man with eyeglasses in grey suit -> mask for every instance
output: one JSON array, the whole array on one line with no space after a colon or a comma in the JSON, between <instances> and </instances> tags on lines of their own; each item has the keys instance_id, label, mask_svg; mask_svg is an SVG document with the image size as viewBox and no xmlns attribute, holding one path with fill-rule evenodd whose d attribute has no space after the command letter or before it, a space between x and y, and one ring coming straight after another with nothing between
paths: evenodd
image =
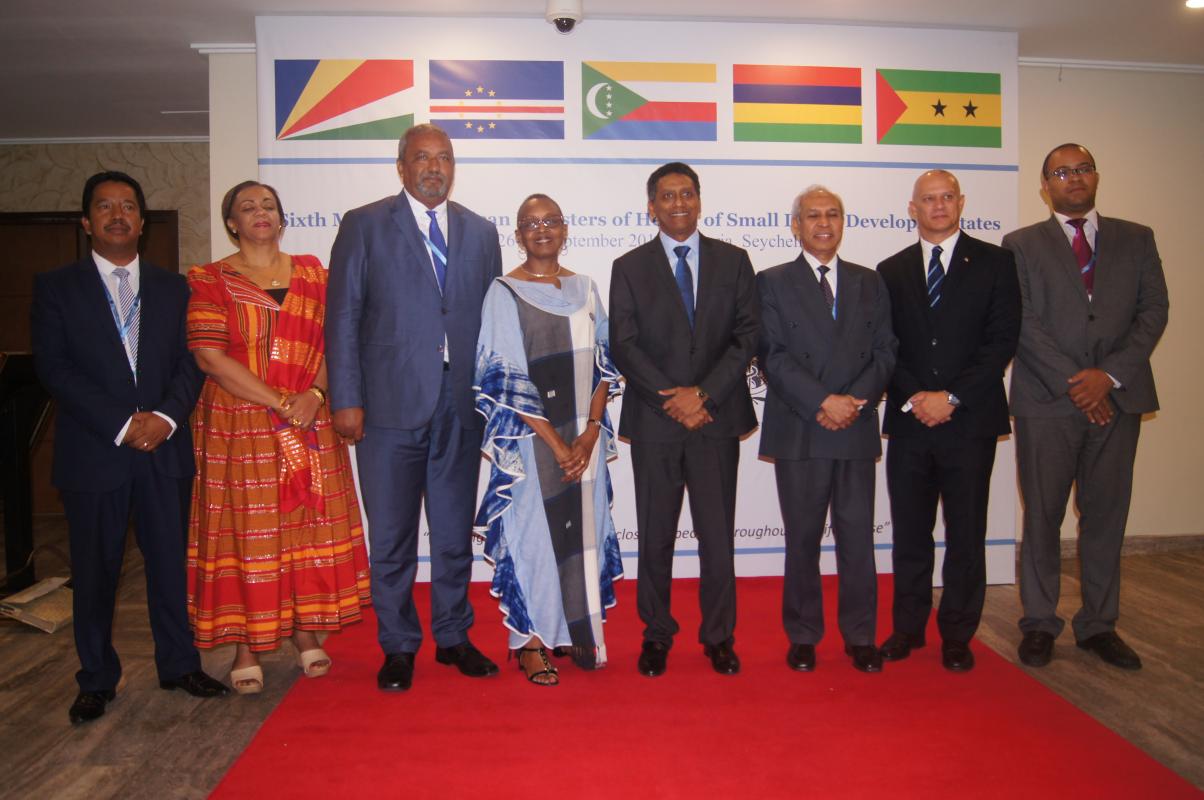
<instances>
[{"instance_id":1,"label":"man with eyeglasses in grey suit","mask_svg":"<svg viewBox=\"0 0 1204 800\"><path fill-rule=\"evenodd\" d=\"M1095 652L1104 662L1123 669L1140 670L1140 658L1114 631L1119 612L1119 561L1131 496L1133 469L1142 415L1159 409L1149 357L1168 323L1168 294L1152 230L1145 226L1099 215L1094 206L1099 179L1093 155L1082 145L1067 143L1054 148L1042 162L1041 189L1052 210L1051 218L1008 234L1002 244L1015 254L1023 307L1022 328L1011 380L1010 407L1015 418L1019 482L1024 502L1020 589L1023 612L1019 658L1027 666L1042 667L1052 659L1054 641L1065 625L1057 615L1060 584L1060 531L1072 485L1079 514L1082 605L1072 621L1077 646Z\"/></svg>"}]
</instances>

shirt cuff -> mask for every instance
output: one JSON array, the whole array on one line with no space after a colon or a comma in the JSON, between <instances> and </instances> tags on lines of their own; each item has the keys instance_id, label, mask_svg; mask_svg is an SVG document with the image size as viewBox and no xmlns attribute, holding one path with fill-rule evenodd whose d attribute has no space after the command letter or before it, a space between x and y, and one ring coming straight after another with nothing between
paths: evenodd
<instances>
[{"instance_id":1,"label":"shirt cuff","mask_svg":"<svg viewBox=\"0 0 1204 800\"><path fill-rule=\"evenodd\" d=\"M124 439L129 427L134 417L131 415L122 427L114 441L115 446L122 446Z\"/></svg>"},{"instance_id":2,"label":"shirt cuff","mask_svg":"<svg viewBox=\"0 0 1204 800\"><path fill-rule=\"evenodd\" d=\"M1123 386L1114 376L1109 373L1105 373L1111 380L1113 384L1113 389L1122 389Z\"/></svg>"},{"instance_id":3,"label":"shirt cuff","mask_svg":"<svg viewBox=\"0 0 1204 800\"><path fill-rule=\"evenodd\" d=\"M152 411L152 413L166 421L171 426L171 431L165 439L170 439L177 429L177 425L174 420L167 415L158 411Z\"/></svg>"}]
</instances>

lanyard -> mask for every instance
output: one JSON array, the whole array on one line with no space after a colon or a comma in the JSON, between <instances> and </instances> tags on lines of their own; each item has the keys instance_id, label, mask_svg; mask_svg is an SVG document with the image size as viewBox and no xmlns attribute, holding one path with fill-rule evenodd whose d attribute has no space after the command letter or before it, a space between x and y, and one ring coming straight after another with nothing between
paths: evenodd
<instances>
[{"instance_id":1,"label":"lanyard","mask_svg":"<svg viewBox=\"0 0 1204 800\"><path fill-rule=\"evenodd\" d=\"M429 252L433 258L437 258L443 265L446 269L448 262L447 256L442 253L434 244L430 238L428 233L418 226L420 235L421 235Z\"/></svg>"},{"instance_id":2,"label":"lanyard","mask_svg":"<svg viewBox=\"0 0 1204 800\"><path fill-rule=\"evenodd\" d=\"M118 329L120 341L125 346L134 321L138 317L137 313L140 306L141 296L141 287L139 290L130 309L127 319L123 321L120 316L106 280L101 280L113 318Z\"/></svg>"}]
</instances>

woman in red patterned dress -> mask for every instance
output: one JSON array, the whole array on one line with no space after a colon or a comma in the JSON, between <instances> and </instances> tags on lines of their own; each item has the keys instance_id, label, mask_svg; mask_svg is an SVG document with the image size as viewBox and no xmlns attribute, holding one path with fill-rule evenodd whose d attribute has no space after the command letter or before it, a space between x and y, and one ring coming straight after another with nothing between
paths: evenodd
<instances>
[{"instance_id":1,"label":"woman in red patterned dress","mask_svg":"<svg viewBox=\"0 0 1204 800\"><path fill-rule=\"evenodd\" d=\"M327 272L314 256L291 256L280 251L279 242L285 223L277 192L269 186L248 180L230 189L222 204L223 217L239 251L215 263L192 268L187 277L192 291L188 315L188 343L207 378L192 420L197 466L189 534L188 603L197 646L238 645L230 680L238 693L256 693L264 687L258 654L276 649L282 639L291 638L306 676L318 677L327 673L332 662L317 640L316 631L334 631L359 619L369 597L369 572L347 447L332 430L325 392L324 325Z\"/></svg>"}]
</instances>

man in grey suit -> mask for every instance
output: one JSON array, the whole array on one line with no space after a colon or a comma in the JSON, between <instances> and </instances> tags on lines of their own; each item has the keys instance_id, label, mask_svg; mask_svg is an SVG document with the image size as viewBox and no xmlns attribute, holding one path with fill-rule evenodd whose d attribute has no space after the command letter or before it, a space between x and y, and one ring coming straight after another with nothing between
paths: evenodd
<instances>
[{"instance_id":1,"label":"man in grey suit","mask_svg":"<svg viewBox=\"0 0 1204 800\"><path fill-rule=\"evenodd\" d=\"M408 690L422 633L411 593L418 565L419 512L423 498L430 529L432 625L437 662L454 665L471 678L495 674L498 668L467 640L474 616L466 594L472 566L471 529L476 493L482 430L471 390L483 297L502 267L496 226L448 198L454 179L455 159L450 139L436 125L412 126L400 140L397 168L405 190L345 214L332 250L327 312L327 357L334 428L356 443L357 467L369 525L372 595L385 662L377 676L380 690Z\"/></svg>"},{"instance_id":2,"label":"man in grey suit","mask_svg":"<svg viewBox=\"0 0 1204 800\"><path fill-rule=\"evenodd\" d=\"M1011 382L1010 408L1015 417L1019 480L1024 502L1020 587L1022 606L1020 660L1030 666L1045 666L1052 657L1054 641L1065 625L1057 615L1060 584L1060 530L1072 485L1079 513L1082 607L1071 621L1077 644L1118 668L1140 670L1141 658L1114 633L1119 611L1119 561L1131 496L1133 467L1142 415L1159 409L1149 358L1168 321L1168 294L1152 230L1145 226L1099 215L1094 205L1099 179L1093 156L1082 145L1064 144L1051 151L1042 165L1041 187L1054 213L1051 219L1014 231L1002 243L1015 254L1023 301L1023 324Z\"/></svg>"},{"instance_id":3,"label":"man in grey suit","mask_svg":"<svg viewBox=\"0 0 1204 800\"><path fill-rule=\"evenodd\" d=\"M783 622L790 644L786 660L790 668L808 673L816 667L815 646L824 634L819 548L830 506L839 577L839 626L854 667L864 672L881 672L883 662L876 643L877 580L873 541L875 461L882 453L877 407L895 365L897 341L892 331L889 298L885 284L877 272L837 257L845 215L841 198L822 186L809 186L793 200L791 229L803 248L797 259L757 274L762 316L759 358L768 383L759 454L773 459L786 540Z\"/></svg>"}]
</instances>

